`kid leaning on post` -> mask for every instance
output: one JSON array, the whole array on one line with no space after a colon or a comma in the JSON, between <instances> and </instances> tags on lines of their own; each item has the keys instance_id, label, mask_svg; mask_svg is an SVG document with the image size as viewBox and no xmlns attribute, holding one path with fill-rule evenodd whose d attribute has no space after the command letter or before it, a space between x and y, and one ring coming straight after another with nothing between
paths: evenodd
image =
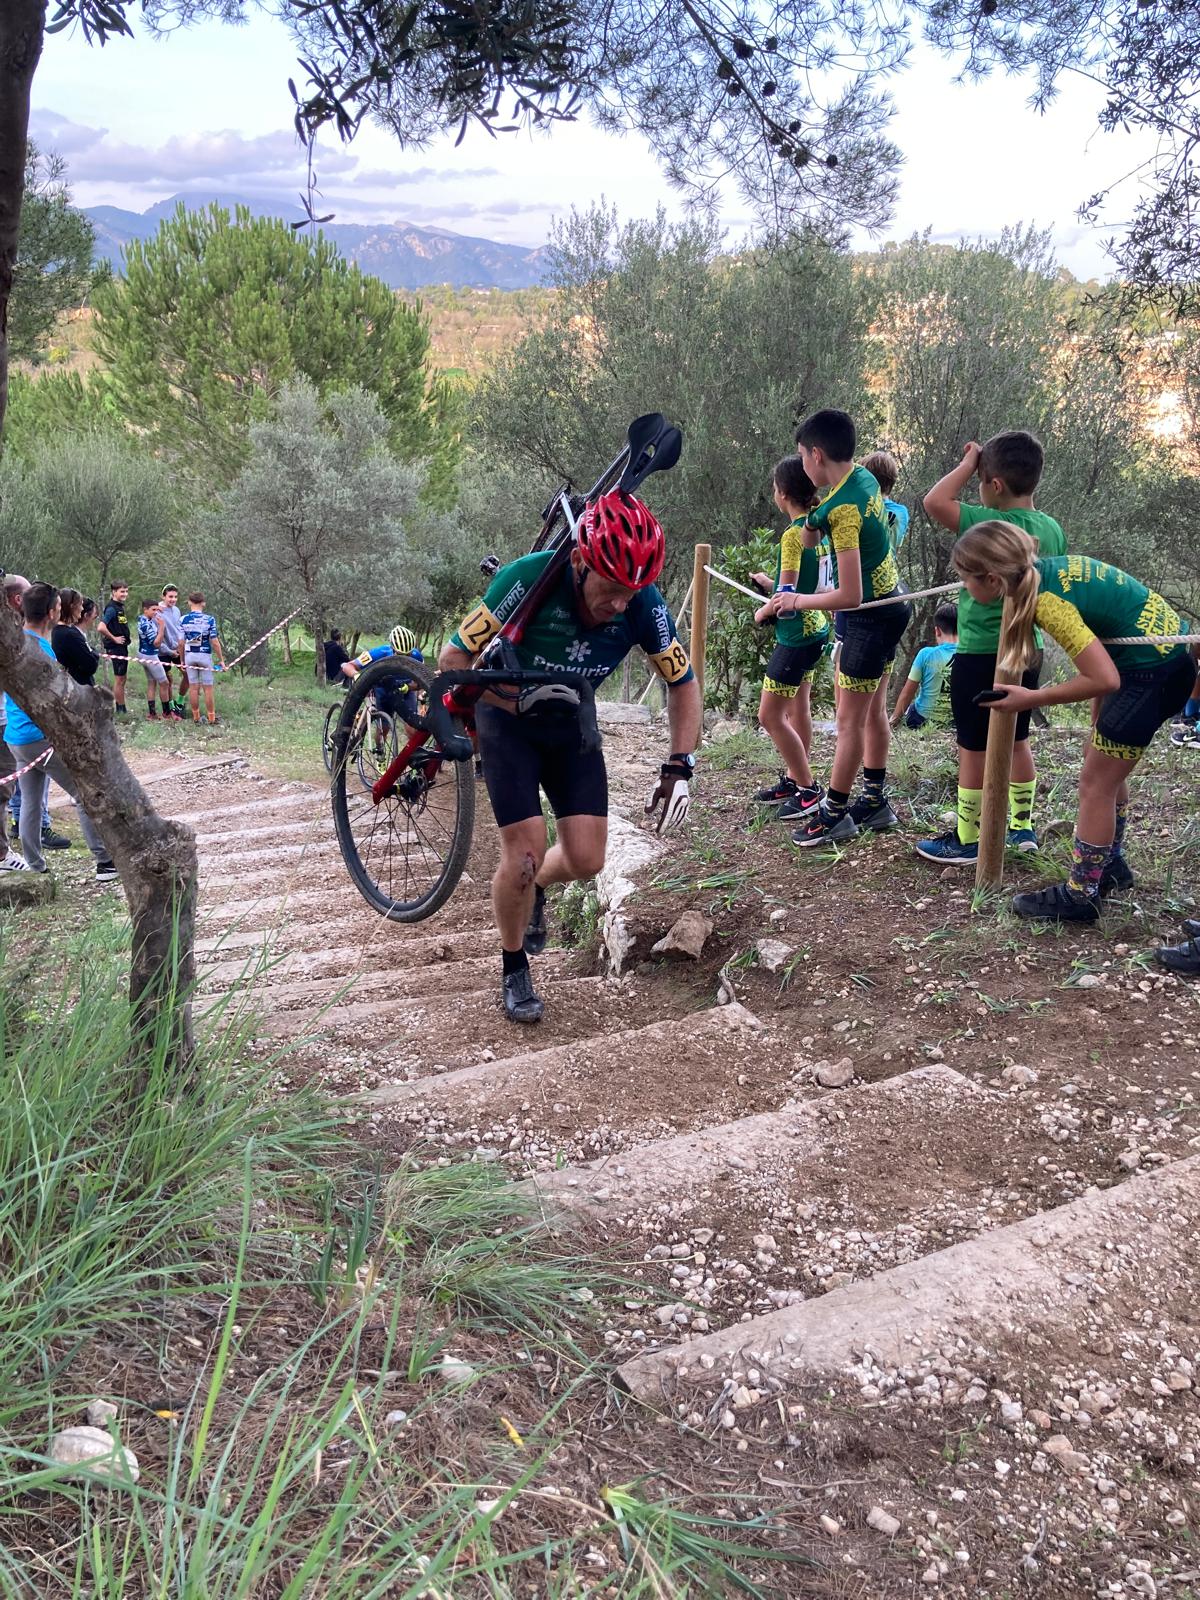
<instances>
[{"instance_id":1,"label":"kid leaning on post","mask_svg":"<svg viewBox=\"0 0 1200 1600\"><path fill-rule=\"evenodd\" d=\"M1063 884L1015 896L1012 909L1023 918L1093 923L1099 917L1104 896L1135 881L1123 855L1130 776L1157 731L1186 703L1196 670L1192 652L1186 645L1162 640L1187 631L1168 602L1129 574L1084 556L1039 557L1031 537L1007 521L989 520L978 524L957 541L950 558L970 597L981 606L1011 599L1011 626L1001 645L999 668L1020 674L1035 654L1035 625L1040 624L1069 654L1077 674L1064 682L1040 687L995 684L990 702L999 710L1022 713L1034 706L1101 700L1082 768L1071 874ZM1104 643L1129 637L1139 640L1133 644Z\"/></svg>"},{"instance_id":2,"label":"kid leaning on post","mask_svg":"<svg viewBox=\"0 0 1200 1600\"><path fill-rule=\"evenodd\" d=\"M922 504L932 519L959 536L974 526L1000 516L1029 535L1042 556L1066 555L1066 538L1059 523L1033 506L1033 496L1044 467L1044 451L1034 434L1018 430L993 435L983 446L967 444L961 462L929 491ZM958 646L951 666L950 689L959 753L957 826L944 835L918 843L917 850L924 858L950 865L971 865L977 860L984 769L989 713L974 698L993 682L1000 637L1001 603L982 605L966 591L958 599ZM1032 815L1037 776L1029 740L1029 712L1018 715L1009 794L1008 846L1035 853L1038 843ZM1035 629L1035 645L1021 678L1025 688L1036 688L1040 677L1042 639ZM978 506L961 502L960 495L978 472L981 502Z\"/></svg>"},{"instance_id":3,"label":"kid leaning on post","mask_svg":"<svg viewBox=\"0 0 1200 1600\"><path fill-rule=\"evenodd\" d=\"M803 818L820 803L824 791L814 782L810 764L811 736L811 682L829 637L829 618L823 610L807 610L797 616L775 619L776 643L764 675L758 717L785 766L777 783L756 793L757 802L777 808L775 815L784 822ZM804 544L804 521L817 500L817 492L796 454L780 460L773 472L774 503L790 520L781 539L774 582L764 573L754 573L752 581L766 593L812 593L827 582L827 566L814 546ZM772 620L768 605L755 613L759 623Z\"/></svg>"}]
</instances>

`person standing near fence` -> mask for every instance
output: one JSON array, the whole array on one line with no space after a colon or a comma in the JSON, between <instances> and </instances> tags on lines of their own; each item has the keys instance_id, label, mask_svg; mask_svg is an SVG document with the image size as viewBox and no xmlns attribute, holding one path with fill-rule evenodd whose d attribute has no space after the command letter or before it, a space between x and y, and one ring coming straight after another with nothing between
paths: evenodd
<instances>
[{"instance_id":1,"label":"person standing near fence","mask_svg":"<svg viewBox=\"0 0 1200 1600\"><path fill-rule=\"evenodd\" d=\"M20 839L25 869L37 872L48 871L42 851L41 819L46 790L51 778L74 800L84 838L96 861L96 882L114 881L119 876L100 833L78 800L74 779L56 752L20 776L21 803ZM50 659L55 660L50 638L60 616L57 590L51 585L40 583L28 586L21 601L26 633ZM24 768L51 749L42 731L10 695L5 742L16 769Z\"/></svg>"},{"instance_id":2,"label":"person standing near fence","mask_svg":"<svg viewBox=\"0 0 1200 1600\"><path fill-rule=\"evenodd\" d=\"M131 629L126 612L129 584L123 581L114 581L111 585L111 597L103 612L99 625L103 651L110 662L114 677L113 689L116 715L126 715L126 679L128 670Z\"/></svg>"},{"instance_id":3,"label":"person standing near fence","mask_svg":"<svg viewBox=\"0 0 1200 1600\"><path fill-rule=\"evenodd\" d=\"M188 673L189 697L193 722L200 723L200 692L203 688L207 719L210 726L217 723L214 695L214 671L224 669L223 651L215 618L205 611L205 595L197 590L189 596L189 611L180 619L184 642L184 663Z\"/></svg>"},{"instance_id":4,"label":"person standing near fence","mask_svg":"<svg viewBox=\"0 0 1200 1600\"><path fill-rule=\"evenodd\" d=\"M175 713L181 717L186 709L188 680L184 659L184 643L182 627L182 615L178 602L178 588L168 583L163 589L158 612L163 624L163 639L159 649L159 656L167 670L168 695ZM178 670L179 677L176 694L172 695L170 673L173 667Z\"/></svg>"}]
</instances>

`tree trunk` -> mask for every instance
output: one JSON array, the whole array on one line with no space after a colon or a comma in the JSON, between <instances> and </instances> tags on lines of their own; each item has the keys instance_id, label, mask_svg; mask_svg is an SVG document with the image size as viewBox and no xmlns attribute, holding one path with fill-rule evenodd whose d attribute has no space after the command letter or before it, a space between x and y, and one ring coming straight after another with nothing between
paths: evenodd
<instances>
[{"instance_id":1,"label":"tree trunk","mask_svg":"<svg viewBox=\"0 0 1200 1600\"><path fill-rule=\"evenodd\" d=\"M290 637L290 626L285 626L282 631L282 637L283 653L285 664L289 667L294 666L292 647Z\"/></svg>"},{"instance_id":2,"label":"tree trunk","mask_svg":"<svg viewBox=\"0 0 1200 1600\"><path fill-rule=\"evenodd\" d=\"M8 356L7 314L18 247L31 86L43 46L46 0L4 0L0 5L0 427L2 431L7 400Z\"/></svg>"},{"instance_id":3,"label":"tree trunk","mask_svg":"<svg viewBox=\"0 0 1200 1600\"><path fill-rule=\"evenodd\" d=\"M11 693L42 730L76 781L80 802L96 824L119 871L133 924L129 991L141 1038L162 1013L170 1011L172 1056L177 1067L187 1068L193 1046L189 996L194 978L194 934L197 885L197 851L193 830L158 815L125 761L115 728L110 690L79 685L24 634L16 612L0 610L0 691Z\"/></svg>"},{"instance_id":4,"label":"tree trunk","mask_svg":"<svg viewBox=\"0 0 1200 1600\"><path fill-rule=\"evenodd\" d=\"M313 608L314 654L314 669L315 679L318 685L322 685L326 682L325 675L324 646L327 638L326 618L323 609Z\"/></svg>"}]
</instances>

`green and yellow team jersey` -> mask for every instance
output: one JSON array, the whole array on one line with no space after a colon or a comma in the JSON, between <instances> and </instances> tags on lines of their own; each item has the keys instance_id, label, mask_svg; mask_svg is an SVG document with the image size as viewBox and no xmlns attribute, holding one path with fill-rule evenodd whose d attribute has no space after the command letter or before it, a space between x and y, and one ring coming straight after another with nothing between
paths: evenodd
<instances>
[{"instance_id":1,"label":"green and yellow team jersey","mask_svg":"<svg viewBox=\"0 0 1200 1600\"><path fill-rule=\"evenodd\" d=\"M802 517L791 522L782 537L775 580L776 590L783 571L795 571L797 575L795 587L797 593L810 594L828 585L830 566L828 556L823 553L823 547L805 547L802 538L805 523ZM823 610L809 610L799 611L793 616L777 618L774 637L778 643L790 646L824 640L829 632L829 616Z\"/></svg>"},{"instance_id":2,"label":"green and yellow team jersey","mask_svg":"<svg viewBox=\"0 0 1200 1600\"><path fill-rule=\"evenodd\" d=\"M1078 555L1037 560L1040 583L1036 619L1073 659L1095 640L1151 635L1176 635L1190 631L1164 598L1127 573L1108 564ZM1157 666L1173 656L1187 652L1187 645L1148 642L1140 645L1105 645L1115 664L1122 670Z\"/></svg>"},{"instance_id":3,"label":"green and yellow team jersey","mask_svg":"<svg viewBox=\"0 0 1200 1600\"><path fill-rule=\"evenodd\" d=\"M1047 514L1032 508L1014 508L999 510L983 506L961 504L959 510L959 534L984 521L1005 521L1019 528L1033 538L1041 556L1058 557L1067 555L1066 537L1060 524ZM964 588L958 593L958 653L963 654L997 654L999 649L1002 601L985 604L973 600ZM1042 649L1043 639L1037 633L1035 640L1037 647Z\"/></svg>"},{"instance_id":4,"label":"green and yellow team jersey","mask_svg":"<svg viewBox=\"0 0 1200 1600\"><path fill-rule=\"evenodd\" d=\"M834 586L838 581L838 554L857 549L860 554L864 602L893 594L900 584L882 492L875 478L862 467L856 464L808 516L807 525L827 536L832 551Z\"/></svg>"},{"instance_id":5,"label":"green and yellow team jersey","mask_svg":"<svg viewBox=\"0 0 1200 1600\"><path fill-rule=\"evenodd\" d=\"M658 588L652 585L634 592L627 610L613 621L594 628L587 627L578 613L573 572L568 564L561 579L525 628L523 640L514 647L520 666L533 670L558 670L584 677L597 684L607 678L634 648L641 647L667 685L689 682L694 676L686 651L677 639L674 619ZM475 656L502 630L516 606L536 582L553 552L529 553L499 569L479 606L465 619L451 637L451 643Z\"/></svg>"}]
</instances>

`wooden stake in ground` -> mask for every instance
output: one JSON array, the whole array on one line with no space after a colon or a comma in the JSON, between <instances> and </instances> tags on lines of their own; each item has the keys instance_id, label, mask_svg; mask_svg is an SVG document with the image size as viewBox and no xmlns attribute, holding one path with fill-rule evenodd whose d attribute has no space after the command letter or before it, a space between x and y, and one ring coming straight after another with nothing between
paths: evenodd
<instances>
[{"instance_id":1,"label":"wooden stake in ground","mask_svg":"<svg viewBox=\"0 0 1200 1600\"><path fill-rule=\"evenodd\" d=\"M992 707L989 718L982 797L980 832L975 883L977 888L998 887L1002 881L1008 817L1008 798L1017 719L1015 713L1001 712ZM1006 594L1003 604L998 660L1005 656L1011 623L1011 601ZM1018 684L1020 675L1002 671L997 666L995 682L1002 684Z\"/></svg>"},{"instance_id":2,"label":"wooden stake in ground","mask_svg":"<svg viewBox=\"0 0 1200 1600\"><path fill-rule=\"evenodd\" d=\"M710 544L698 544L695 548L694 572L691 592L692 604L692 616L690 640L691 663L700 687L701 703L703 707L705 653L707 632L707 619L710 579L706 568L711 559L712 550Z\"/></svg>"}]
</instances>

